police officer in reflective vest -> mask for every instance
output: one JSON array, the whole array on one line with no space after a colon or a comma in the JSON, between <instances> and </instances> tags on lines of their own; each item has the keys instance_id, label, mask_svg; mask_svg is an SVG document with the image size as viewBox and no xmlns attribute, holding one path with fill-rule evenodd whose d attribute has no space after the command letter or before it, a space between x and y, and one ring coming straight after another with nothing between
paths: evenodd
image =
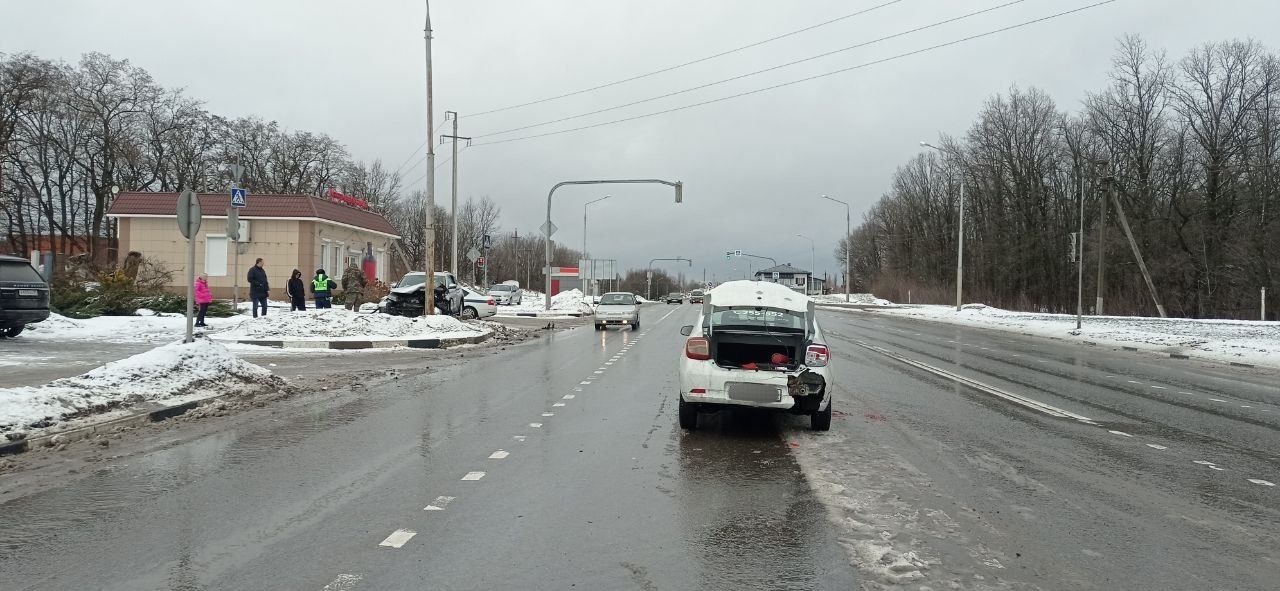
<instances>
[{"instance_id":1,"label":"police officer in reflective vest","mask_svg":"<svg viewBox=\"0 0 1280 591\"><path fill-rule=\"evenodd\" d=\"M332 281L327 275L323 269L318 268L312 282L312 292L315 298L315 308L320 309L331 308L330 300L331 296Z\"/></svg>"}]
</instances>

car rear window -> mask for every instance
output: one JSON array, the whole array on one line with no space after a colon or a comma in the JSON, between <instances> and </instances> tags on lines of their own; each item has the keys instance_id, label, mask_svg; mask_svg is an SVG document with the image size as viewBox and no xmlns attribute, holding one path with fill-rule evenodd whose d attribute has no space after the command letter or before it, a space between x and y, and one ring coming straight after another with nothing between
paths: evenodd
<instances>
[{"instance_id":1,"label":"car rear window","mask_svg":"<svg viewBox=\"0 0 1280 591\"><path fill-rule=\"evenodd\" d=\"M768 331L784 331L788 332L805 330L805 315L800 312L764 307L714 307L708 322L714 327L727 327L753 329L762 329Z\"/></svg>"},{"instance_id":2,"label":"car rear window","mask_svg":"<svg viewBox=\"0 0 1280 591\"><path fill-rule=\"evenodd\" d=\"M29 264L24 262L10 261L0 261L0 281L13 282L36 283L44 283L45 281L35 269Z\"/></svg>"},{"instance_id":3,"label":"car rear window","mask_svg":"<svg viewBox=\"0 0 1280 591\"><path fill-rule=\"evenodd\" d=\"M627 294L606 294L600 298L600 305L631 305L635 304L635 300L634 296Z\"/></svg>"},{"instance_id":4,"label":"car rear window","mask_svg":"<svg viewBox=\"0 0 1280 591\"><path fill-rule=\"evenodd\" d=\"M515 291L515 287L508 285L494 285L490 287L490 291Z\"/></svg>"}]
</instances>

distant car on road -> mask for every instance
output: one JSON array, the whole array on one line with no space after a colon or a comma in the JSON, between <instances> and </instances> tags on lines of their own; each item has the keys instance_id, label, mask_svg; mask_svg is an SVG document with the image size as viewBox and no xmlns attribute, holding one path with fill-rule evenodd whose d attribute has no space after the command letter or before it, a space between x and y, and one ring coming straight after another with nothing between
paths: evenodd
<instances>
[{"instance_id":1,"label":"distant car on road","mask_svg":"<svg viewBox=\"0 0 1280 591\"><path fill-rule=\"evenodd\" d=\"M697 304L703 303L705 295L705 291L700 289L696 289L690 292L689 297L690 303Z\"/></svg>"},{"instance_id":2,"label":"distant car on road","mask_svg":"<svg viewBox=\"0 0 1280 591\"><path fill-rule=\"evenodd\" d=\"M489 287L488 295L492 297L498 305L518 305L522 303L522 292L518 285L514 285L507 283L493 285Z\"/></svg>"},{"instance_id":3,"label":"distant car on road","mask_svg":"<svg viewBox=\"0 0 1280 591\"><path fill-rule=\"evenodd\" d=\"M684 294L680 293L670 293L663 298L666 303L671 304L683 304L684 298Z\"/></svg>"},{"instance_id":4,"label":"distant car on road","mask_svg":"<svg viewBox=\"0 0 1280 591\"><path fill-rule=\"evenodd\" d=\"M699 414L737 406L810 415L812 430L829 430L832 414L831 392L834 384L829 367L830 352L814 312L815 306L811 299L784 286L770 282L732 281L723 283L705 295L710 313L700 313L696 324L681 328L687 339L678 363L679 389L679 423L683 429L696 429Z\"/></svg>"},{"instance_id":5,"label":"distant car on road","mask_svg":"<svg viewBox=\"0 0 1280 591\"><path fill-rule=\"evenodd\" d=\"M496 315L497 311L497 305L494 297L476 292L466 288L461 288L464 294L462 311L459 318L468 319L486 318Z\"/></svg>"},{"instance_id":6,"label":"distant car on road","mask_svg":"<svg viewBox=\"0 0 1280 591\"><path fill-rule=\"evenodd\" d=\"M630 325L634 331L639 328L639 316L638 299L634 294L627 292L611 292L603 295L595 309L595 330L603 330L610 325Z\"/></svg>"},{"instance_id":7,"label":"distant car on road","mask_svg":"<svg viewBox=\"0 0 1280 591\"><path fill-rule=\"evenodd\" d=\"M0 337L17 337L28 324L43 321L50 316L50 286L39 273L26 259L9 256L0 256Z\"/></svg>"},{"instance_id":8,"label":"distant car on road","mask_svg":"<svg viewBox=\"0 0 1280 591\"><path fill-rule=\"evenodd\" d=\"M414 272L408 273L392 287L389 294L379 302L379 310L392 315L409 316L419 316L425 313L425 272ZM460 315L463 310L463 291L455 277L450 273L437 271L434 275L434 301L437 309L442 313L454 316Z\"/></svg>"}]
</instances>

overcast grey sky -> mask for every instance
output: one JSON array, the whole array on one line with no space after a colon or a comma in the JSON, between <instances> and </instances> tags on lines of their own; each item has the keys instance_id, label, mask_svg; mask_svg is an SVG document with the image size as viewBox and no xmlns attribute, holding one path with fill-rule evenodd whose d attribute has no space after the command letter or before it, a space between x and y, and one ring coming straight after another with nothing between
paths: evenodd
<instances>
[{"instance_id":1,"label":"overcast grey sky","mask_svg":"<svg viewBox=\"0 0 1280 591\"><path fill-rule=\"evenodd\" d=\"M685 181L685 204L674 205L671 190L660 186L567 188L558 192L552 217L561 228L555 239L581 245L582 203L609 193L615 197L593 206L588 248L597 256L639 268L655 257L690 257L694 274L723 279L732 272L723 251L739 248L809 267L810 244L794 234L805 233L817 240L816 272L841 270L831 253L844 228L843 208L817 198L824 193L853 203L855 221L885 191L892 170L918 151L918 140L965 132L984 100L1014 84L1044 88L1066 109L1075 111L1087 92L1102 89L1117 36L1136 32L1175 58L1202 42L1251 37L1276 50L1280 4L1272 0L1120 0L1112 4L980 40L734 100L580 132L468 149L460 156L461 196L491 196L502 208L502 227L533 233L542 221L547 189L560 180L599 178L654 177ZM0 50L74 61L84 52L101 50L145 68L164 86L184 88L214 112L230 116L256 115L296 129L327 132L345 144L356 158L399 166L425 138L422 1L234 0L195 2L176 0L4 0L0 21ZM766 2L754 0L437 0L433 4L437 126L447 109L462 112L460 134L475 136L657 95L848 46L999 4L1009 0L910 0L766 45L647 79L536 106L478 117L474 113L575 90L688 61L875 6L888 0ZM876 60L1091 3L1096 0L1031 0L978 17L711 88L536 130L550 131L686 105ZM446 207L449 191L448 164L438 174L437 195ZM406 181L418 180L426 168L409 163Z\"/></svg>"}]
</instances>

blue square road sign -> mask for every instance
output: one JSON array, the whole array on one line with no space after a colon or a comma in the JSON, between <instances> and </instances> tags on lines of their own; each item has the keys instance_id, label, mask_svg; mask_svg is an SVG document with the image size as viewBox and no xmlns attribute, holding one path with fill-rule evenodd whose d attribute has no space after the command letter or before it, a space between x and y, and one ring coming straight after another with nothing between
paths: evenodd
<instances>
[{"instance_id":1,"label":"blue square road sign","mask_svg":"<svg viewBox=\"0 0 1280 591\"><path fill-rule=\"evenodd\" d=\"M231 188L230 192L231 198L231 206L242 208L247 206L247 190L243 188Z\"/></svg>"}]
</instances>

